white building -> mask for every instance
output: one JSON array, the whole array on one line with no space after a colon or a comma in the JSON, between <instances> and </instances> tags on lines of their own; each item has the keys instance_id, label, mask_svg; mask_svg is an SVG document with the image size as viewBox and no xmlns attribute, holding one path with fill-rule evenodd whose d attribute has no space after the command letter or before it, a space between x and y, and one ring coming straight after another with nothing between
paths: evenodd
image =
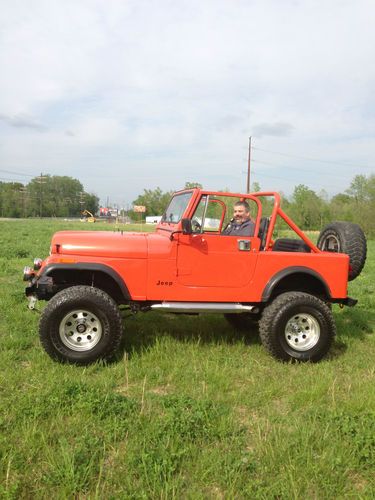
<instances>
[{"instance_id":1,"label":"white building","mask_svg":"<svg viewBox=\"0 0 375 500\"><path fill-rule=\"evenodd\" d=\"M158 224L161 220L162 216L146 216L146 223L149 224Z\"/></svg>"}]
</instances>

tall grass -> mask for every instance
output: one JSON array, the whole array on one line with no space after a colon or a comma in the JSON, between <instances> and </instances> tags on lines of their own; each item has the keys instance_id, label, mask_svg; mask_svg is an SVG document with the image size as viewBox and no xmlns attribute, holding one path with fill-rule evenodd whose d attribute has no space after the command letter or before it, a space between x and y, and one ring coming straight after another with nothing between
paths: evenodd
<instances>
[{"instance_id":1,"label":"tall grass","mask_svg":"<svg viewBox=\"0 0 375 500\"><path fill-rule=\"evenodd\" d=\"M272 359L263 349L255 332L244 333L233 330L220 315L204 316L181 316L152 313L130 316L124 312L124 340L117 361L111 364L98 363L86 368L53 363L42 349L37 336L39 313L27 310L23 294L22 269L36 256L44 257L48 252L51 233L58 229L75 228L114 230L107 226L51 221L0 221L1 244L0 267L0 498L7 498L311 498L373 498L375 494L375 338L374 334L375 242L370 241L368 261L362 275L350 284L350 296L360 299L356 308L333 308L339 334L328 357L319 364L282 364Z\"/></svg>"}]
</instances>

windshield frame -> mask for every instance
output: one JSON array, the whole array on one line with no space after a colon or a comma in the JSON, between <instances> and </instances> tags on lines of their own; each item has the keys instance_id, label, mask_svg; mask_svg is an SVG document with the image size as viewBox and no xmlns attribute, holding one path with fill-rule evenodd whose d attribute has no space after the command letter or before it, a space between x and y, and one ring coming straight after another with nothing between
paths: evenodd
<instances>
[{"instance_id":1,"label":"windshield frame","mask_svg":"<svg viewBox=\"0 0 375 500\"><path fill-rule=\"evenodd\" d=\"M185 191L180 193L175 194L171 199L161 219L161 223L174 224L178 224L181 220L185 212L191 201L194 191ZM173 214L172 209L174 212Z\"/></svg>"}]
</instances>

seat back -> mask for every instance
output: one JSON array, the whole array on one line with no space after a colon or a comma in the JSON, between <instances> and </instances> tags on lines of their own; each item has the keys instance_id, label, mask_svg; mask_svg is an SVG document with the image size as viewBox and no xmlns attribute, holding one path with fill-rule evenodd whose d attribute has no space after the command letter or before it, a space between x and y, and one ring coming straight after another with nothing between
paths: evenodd
<instances>
[{"instance_id":1,"label":"seat back","mask_svg":"<svg viewBox=\"0 0 375 500\"><path fill-rule=\"evenodd\" d=\"M258 236L259 237L261 241L260 250L263 250L265 246L267 235L268 230L270 222L270 217L262 217L260 221Z\"/></svg>"}]
</instances>

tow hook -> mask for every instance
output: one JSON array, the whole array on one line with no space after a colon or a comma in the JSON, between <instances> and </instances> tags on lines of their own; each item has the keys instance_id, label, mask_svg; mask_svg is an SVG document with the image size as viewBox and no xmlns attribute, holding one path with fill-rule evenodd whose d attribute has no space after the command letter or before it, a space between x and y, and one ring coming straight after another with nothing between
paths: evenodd
<instances>
[{"instance_id":1,"label":"tow hook","mask_svg":"<svg viewBox=\"0 0 375 500\"><path fill-rule=\"evenodd\" d=\"M29 302L28 305L28 309L33 310L35 310L37 301L38 301L37 297L35 295L31 295L27 297Z\"/></svg>"}]
</instances>

